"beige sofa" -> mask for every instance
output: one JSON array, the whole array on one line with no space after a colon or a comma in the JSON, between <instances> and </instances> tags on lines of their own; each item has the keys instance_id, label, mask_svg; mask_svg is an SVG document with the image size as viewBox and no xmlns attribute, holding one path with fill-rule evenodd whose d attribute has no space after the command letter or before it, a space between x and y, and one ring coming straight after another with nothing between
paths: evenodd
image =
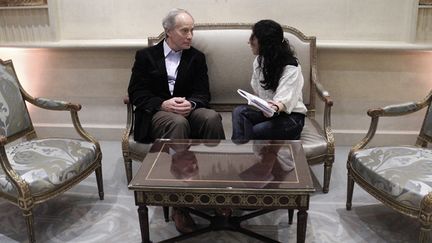
<instances>
[{"instance_id":1,"label":"beige sofa","mask_svg":"<svg viewBox=\"0 0 432 243\"><path fill-rule=\"evenodd\" d=\"M245 104L245 100L237 94L236 90L240 88L250 91L250 80L252 72L252 64L254 57L247 43L251 32L252 24L195 24L193 46L205 53L208 66L208 72L212 97L211 106L222 114L227 138L231 136L231 109L240 104ZM306 122L301 138L306 155L309 164L324 163L324 181L322 186L323 192L328 192L332 166L334 159L334 140L331 128L331 107L333 103L328 93L319 82L318 78L317 61L316 38L306 36L297 29L283 25L285 36L293 47L302 67L305 84L303 90L303 97L308 110ZM125 99L127 106L127 125L122 138L122 149L128 183L132 177L132 160L142 161L149 146L145 144L136 143L133 139L134 120L132 105ZM320 114L324 117L319 123L315 119L317 97L322 102ZM153 45L165 38L162 32L158 37L152 37L148 38L149 45Z\"/></svg>"}]
</instances>

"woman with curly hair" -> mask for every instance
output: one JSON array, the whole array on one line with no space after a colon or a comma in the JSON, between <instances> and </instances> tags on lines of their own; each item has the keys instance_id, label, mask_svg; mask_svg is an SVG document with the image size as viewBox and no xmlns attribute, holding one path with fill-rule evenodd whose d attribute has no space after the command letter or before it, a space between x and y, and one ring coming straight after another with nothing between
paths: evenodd
<instances>
[{"instance_id":1,"label":"woman with curly hair","mask_svg":"<svg viewBox=\"0 0 432 243\"><path fill-rule=\"evenodd\" d=\"M268 102L275 112L272 117L268 117L258 110L250 106L244 105L236 107L232 114L232 121L233 127L232 140L245 141L252 139L258 140L269 139L294 140L299 138L304 125L304 120L307 109L302 100L302 90L304 81L302 74L301 67L290 46L288 40L284 38L282 26L273 20L261 20L252 26L252 33L248 42L254 55L257 55L253 63L253 72L251 80L251 85L255 94Z\"/></svg>"}]
</instances>

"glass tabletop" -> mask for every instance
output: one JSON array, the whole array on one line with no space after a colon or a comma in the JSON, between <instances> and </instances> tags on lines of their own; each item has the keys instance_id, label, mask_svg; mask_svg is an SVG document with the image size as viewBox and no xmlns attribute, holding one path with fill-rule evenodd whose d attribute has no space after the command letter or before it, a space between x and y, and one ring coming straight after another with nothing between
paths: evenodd
<instances>
[{"instance_id":1,"label":"glass tabletop","mask_svg":"<svg viewBox=\"0 0 432 243\"><path fill-rule=\"evenodd\" d=\"M162 139L153 143L140 168L129 185L129 189L143 189L166 187L170 188L229 189L294 189L313 191L313 185L301 143L300 141L277 140L255 140L238 142L229 140L194 140Z\"/></svg>"}]
</instances>

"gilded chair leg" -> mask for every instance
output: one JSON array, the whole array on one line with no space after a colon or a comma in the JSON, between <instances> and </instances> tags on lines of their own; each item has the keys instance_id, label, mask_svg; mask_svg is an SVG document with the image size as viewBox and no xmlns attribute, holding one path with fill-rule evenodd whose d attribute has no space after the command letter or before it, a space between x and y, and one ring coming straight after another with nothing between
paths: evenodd
<instances>
[{"instance_id":1,"label":"gilded chair leg","mask_svg":"<svg viewBox=\"0 0 432 243\"><path fill-rule=\"evenodd\" d=\"M103 180L102 173L102 168L100 165L95 171L97 183L99 195L100 200L103 200L104 198Z\"/></svg>"},{"instance_id":2,"label":"gilded chair leg","mask_svg":"<svg viewBox=\"0 0 432 243\"><path fill-rule=\"evenodd\" d=\"M419 240L420 243L424 243L431 242L432 238L430 234L431 234L431 225L421 225L420 231Z\"/></svg>"},{"instance_id":3,"label":"gilded chair leg","mask_svg":"<svg viewBox=\"0 0 432 243\"><path fill-rule=\"evenodd\" d=\"M432 192L430 192L425 196L424 196L421 202L420 209L419 219L421 227L420 228L419 242L423 243L427 242L431 242L432 238L430 234L431 234L432 224Z\"/></svg>"},{"instance_id":4,"label":"gilded chair leg","mask_svg":"<svg viewBox=\"0 0 432 243\"><path fill-rule=\"evenodd\" d=\"M347 177L347 195L346 208L347 210L351 210L352 204L352 200L354 185L354 181L348 170Z\"/></svg>"},{"instance_id":5,"label":"gilded chair leg","mask_svg":"<svg viewBox=\"0 0 432 243\"><path fill-rule=\"evenodd\" d=\"M323 193L328 193L329 189L330 180L331 176L332 166L332 162L330 161L325 161L324 166L324 176L323 189Z\"/></svg>"},{"instance_id":6,"label":"gilded chair leg","mask_svg":"<svg viewBox=\"0 0 432 243\"><path fill-rule=\"evenodd\" d=\"M33 224L34 226L34 220L32 211L31 209L29 210L23 210L23 215L26 223L28 235L29 242L32 243L36 242L35 238Z\"/></svg>"},{"instance_id":7,"label":"gilded chair leg","mask_svg":"<svg viewBox=\"0 0 432 243\"><path fill-rule=\"evenodd\" d=\"M127 183L129 184L132 179L132 160L129 158L124 157L125 170L127 179Z\"/></svg>"}]
</instances>

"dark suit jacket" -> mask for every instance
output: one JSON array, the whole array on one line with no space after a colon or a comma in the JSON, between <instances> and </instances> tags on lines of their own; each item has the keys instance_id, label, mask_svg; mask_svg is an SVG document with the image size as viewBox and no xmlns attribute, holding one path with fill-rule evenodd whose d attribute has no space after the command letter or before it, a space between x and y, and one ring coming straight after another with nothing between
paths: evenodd
<instances>
[{"instance_id":1,"label":"dark suit jacket","mask_svg":"<svg viewBox=\"0 0 432 243\"><path fill-rule=\"evenodd\" d=\"M130 100L135 107L135 116L134 139L139 142L151 142L149 130L151 129L151 119L154 113L160 110L162 102L173 97L185 97L187 100L195 102L197 108L208 107L210 99L209 84L207 72L207 66L204 54L193 47L183 51L178 69L173 95L169 94L168 79L166 70L164 53L163 48L163 40L156 45L137 51L128 90Z\"/></svg>"}]
</instances>

